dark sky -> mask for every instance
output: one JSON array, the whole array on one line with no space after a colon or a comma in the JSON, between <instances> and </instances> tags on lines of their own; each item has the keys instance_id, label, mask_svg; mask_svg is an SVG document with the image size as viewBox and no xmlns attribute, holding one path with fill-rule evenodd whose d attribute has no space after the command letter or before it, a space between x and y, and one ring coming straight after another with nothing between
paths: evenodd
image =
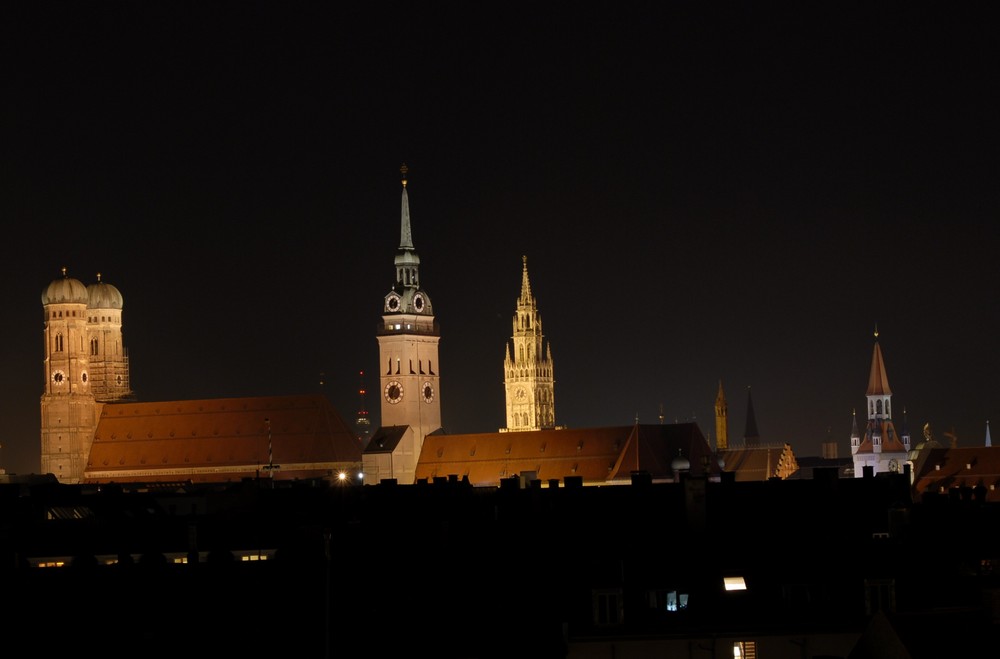
<instances>
[{"instance_id":1,"label":"dark sky","mask_svg":"<svg viewBox=\"0 0 1000 659\"><path fill-rule=\"evenodd\" d=\"M323 388L349 422L359 409L359 371L366 371L367 406L378 425L377 327L399 240L400 164L407 162L414 242L440 327L440 394L447 433L491 432L505 424L502 362L518 295L524 254L555 363L557 423L575 428L615 425L695 420L714 439L713 405L720 378L729 397L730 443L742 441L749 386L762 443L790 443L798 456L818 455L821 441L832 439L847 456L852 410L862 413L876 325L899 421L903 407L913 436L929 421L938 436L953 429L960 445L982 444L988 419L998 416L998 237L996 24L955 3L610 3L586 9L582 4L364 3L210 2L40 2L2 10L0 194L7 299L2 326L0 464L17 473L37 472L43 357L41 292L63 267L87 285L100 273L124 294L124 333L134 388L141 401L309 393Z\"/></svg>"}]
</instances>

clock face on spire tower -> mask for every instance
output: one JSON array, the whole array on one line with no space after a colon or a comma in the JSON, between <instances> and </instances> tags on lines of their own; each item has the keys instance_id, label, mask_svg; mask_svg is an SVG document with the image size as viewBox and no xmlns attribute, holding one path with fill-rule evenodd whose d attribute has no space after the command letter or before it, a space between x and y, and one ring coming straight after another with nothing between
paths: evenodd
<instances>
[{"instance_id":1,"label":"clock face on spire tower","mask_svg":"<svg viewBox=\"0 0 1000 659\"><path fill-rule=\"evenodd\" d=\"M385 399L391 404L397 404L403 399L403 387L400 382L393 380L387 384L384 390Z\"/></svg>"},{"instance_id":2,"label":"clock face on spire tower","mask_svg":"<svg viewBox=\"0 0 1000 659\"><path fill-rule=\"evenodd\" d=\"M431 299L421 285L419 273L420 259L413 244L409 208L409 195L406 184L408 173L404 168L400 220L400 241L393 260L393 281L383 297L382 323L377 335L379 348L381 400L380 407L382 428L397 428L398 443L393 450L394 458L385 464L366 455L364 459L366 480L371 476L375 482L383 478L392 478L408 483L413 482L417 462L424 437L442 428L441 417L440 368L438 346L440 336Z\"/></svg>"}]
</instances>

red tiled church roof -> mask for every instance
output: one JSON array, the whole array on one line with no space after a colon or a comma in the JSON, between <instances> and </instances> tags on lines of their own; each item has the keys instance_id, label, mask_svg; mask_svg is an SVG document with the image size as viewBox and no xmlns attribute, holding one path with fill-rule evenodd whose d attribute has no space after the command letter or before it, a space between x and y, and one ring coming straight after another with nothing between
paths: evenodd
<instances>
[{"instance_id":1,"label":"red tiled church roof","mask_svg":"<svg viewBox=\"0 0 1000 659\"><path fill-rule=\"evenodd\" d=\"M318 395L292 396L236 398L105 404L101 406L100 416L84 477L85 483L185 480L200 482L235 480L260 476L283 480L328 477L340 470L360 468L361 444L325 397Z\"/></svg>"}]
</instances>

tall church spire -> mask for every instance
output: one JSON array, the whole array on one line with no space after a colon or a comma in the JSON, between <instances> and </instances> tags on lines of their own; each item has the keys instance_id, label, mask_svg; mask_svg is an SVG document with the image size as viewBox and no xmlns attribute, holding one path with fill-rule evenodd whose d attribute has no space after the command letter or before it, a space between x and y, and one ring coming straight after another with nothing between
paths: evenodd
<instances>
[{"instance_id":1,"label":"tall church spire","mask_svg":"<svg viewBox=\"0 0 1000 659\"><path fill-rule=\"evenodd\" d=\"M438 355L440 335L429 296L420 284L418 269L420 260L413 246L407 188L409 168L404 164L400 170L402 177L400 243L394 259L395 269L395 282L383 299L382 324L377 332L380 360L378 372L381 398L381 426L367 443L363 459L365 478L374 483L389 478L405 483L412 483L425 436L441 429L440 369Z\"/></svg>"},{"instance_id":2,"label":"tall church spire","mask_svg":"<svg viewBox=\"0 0 1000 659\"><path fill-rule=\"evenodd\" d=\"M413 243L412 238L407 189L406 191L407 182L408 168L405 163L400 167L402 191L401 216L401 227L400 250L413 250Z\"/></svg>"},{"instance_id":3,"label":"tall church spire","mask_svg":"<svg viewBox=\"0 0 1000 659\"><path fill-rule=\"evenodd\" d=\"M395 260L397 287L401 289L409 289L414 290L419 288L419 268L420 260L414 248L412 236L407 188L408 167L404 163L400 169L402 189L401 196L401 220L400 243ZM426 311L420 307L412 310L420 313ZM396 291L402 295L402 290ZM400 311L407 311L401 307Z\"/></svg>"}]
</instances>

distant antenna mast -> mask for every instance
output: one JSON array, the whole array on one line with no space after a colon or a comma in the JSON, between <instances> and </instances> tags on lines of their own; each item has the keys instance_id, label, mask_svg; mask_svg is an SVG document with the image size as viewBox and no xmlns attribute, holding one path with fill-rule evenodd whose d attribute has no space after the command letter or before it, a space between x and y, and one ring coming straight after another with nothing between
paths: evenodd
<instances>
[{"instance_id":1,"label":"distant antenna mast","mask_svg":"<svg viewBox=\"0 0 1000 659\"><path fill-rule=\"evenodd\" d=\"M358 437L364 447L367 443L371 432L370 426L371 424L366 405L366 389L364 381L364 370L359 371L359 407L356 420L356 426Z\"/></svg>"}]
</instances>

